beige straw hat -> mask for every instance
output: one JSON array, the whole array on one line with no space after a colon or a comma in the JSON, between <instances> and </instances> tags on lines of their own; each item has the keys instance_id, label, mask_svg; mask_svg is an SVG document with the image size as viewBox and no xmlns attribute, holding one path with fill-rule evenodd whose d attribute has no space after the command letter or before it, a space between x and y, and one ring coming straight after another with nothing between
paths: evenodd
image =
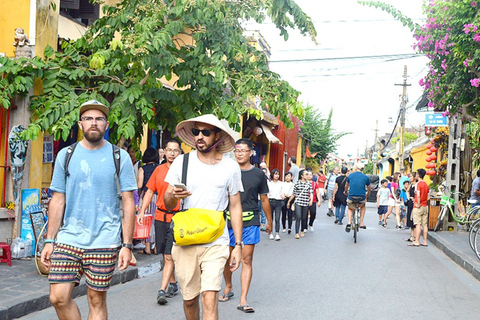
<instances>
[{"instance_id":1,"label":"beige straw hat","mask_svg":"<svg viewBox=\"0 0 480 320\"><path fill-rule=\"evenodd\" d=\"M233 150L235 146L235 141L234 139L227 130L217 117L212 114L206 114L198 117L182 121L176 127L176 132L175 136L178 136L184 143L193 148L196 148L195 142L195 138L192 132L192 128L194 128L195 123L199 122L211 125L216 127L221 130L221 136L217 144L217 151L221 153L225 153L229 152Z\"/></svg>"}]
</instances>

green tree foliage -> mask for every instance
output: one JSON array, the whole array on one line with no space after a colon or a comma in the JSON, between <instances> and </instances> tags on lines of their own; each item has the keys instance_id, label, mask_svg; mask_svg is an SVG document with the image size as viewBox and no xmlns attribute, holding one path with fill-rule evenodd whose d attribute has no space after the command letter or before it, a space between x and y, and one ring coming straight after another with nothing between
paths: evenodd
<instances>
[{"instance_id":1,"label":"green tree foliage","mask_svg":"<svg viewBox=\"0 0 480 320\"><path fill-rule=\"evenodd\" d=\"M363 172L365 174L373 174L374 164L374 162L368 162L365 166Z\"/></svg>"},{"instance_id":2,"label":"green tree foliage","mask_svg":"<svg viewBox=\"0 0 480 320\"><path fill-rule=\"evenodd\" d=\"M415 134L406 132L405 135L405 145L407 145L417 140L418 137ZM394 146L400 138L401 137L395 137L391 139L391 142Z\"/></svg>"},{"instance_id":3,"label":"green tree foliage","mask_svg":"<svg viewBox=\"0 0 480 320\"><path fill-rule=\"evenodd\" d=\"M312 154L317 153L314 158L318 160L325 159L328 153L334 152L336 149L337 141L342 137L349 133L335 133L335 132L331 125L331 120L333 113L331 109L327 118L323 118L319 110L316 109L312 106L306 106L304 114L302 118L302 122L300 134L305 141L305 145L308 145L309 149Z\"/></svg>"},{"instance_id":4,"label":"green tree foliage","mask_svg":"<svg viewBox=\"0 0 480 320\"><path fill-rule=\"evenodd\" d=\"M161 126L172 130L177 122L204 113L213 113L228 120L233 127L238 128L239 114L246 112L256 114L247 102L253 97L258 96L271 113L278 116L287 126L291 124L289 113L301 116L304 108L296 101L299 93L278 75L268 69L266 57L247 43L240 24L242 20L253 19L260 23L269 15L286 39L287 29L297 27L303 35L310 35L314 41L316 33L310 18L291 0L260 0L238 1L212 0L124 0L113 6L103 5L104 16L92 25L83 37L74 42L64 42L60 53L47 46L44 58L14 60L0 57L0 72L5 76L0 81L0 103L7 109L10 105L10 100L17 95L26 96L36 78L43 81L43 92L31 98L32 121L26 132L25 138L34 140L41 131L52 133L56 139L67 137L71 128L77 122L79 104L90 99L96 99L110 106L111 140L118 141L122 136L128 139L142 135L142 124L147 123L151 127ZM161 79L175 79L176 90L169 89L162 84Z\"/></svg>"},{"instance_id":5,"label":"green tree foliage","mask_svg":"<svg viewBox=\"0 0 480 320\"><path fill-rule=\"evenodd\" d=\"M419 53L423 53L430 59L428 75L420 83L425 89L428 95L429 105L439 111L443 111L447 115L460 115L473 121L480 110L479 90L480 84L480 29L479 0L425 0L424 5L424 12L427 18L423 25L417 24L390 5L376 1L357 1L362 4L382 9L398 19L413 31L416 40L415 47Z\"/></svg>"}]
</instances>

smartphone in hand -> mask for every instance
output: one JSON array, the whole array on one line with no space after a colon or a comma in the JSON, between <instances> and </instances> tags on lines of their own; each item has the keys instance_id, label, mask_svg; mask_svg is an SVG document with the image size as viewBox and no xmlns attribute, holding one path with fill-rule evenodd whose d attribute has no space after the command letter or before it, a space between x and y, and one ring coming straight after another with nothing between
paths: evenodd
<instances>
[{"instance_id":1,"label":"smartphone in hand","mask_svg":"<svg viewBox=\"0 0 480 320\"><path fill-rule=\"evenodd\" d=\"M183 190L183 191L187 190L185 184L181 183L178 183L174 184L174 186L175 188L179 188Z\"/></svg>"}]
</instances>

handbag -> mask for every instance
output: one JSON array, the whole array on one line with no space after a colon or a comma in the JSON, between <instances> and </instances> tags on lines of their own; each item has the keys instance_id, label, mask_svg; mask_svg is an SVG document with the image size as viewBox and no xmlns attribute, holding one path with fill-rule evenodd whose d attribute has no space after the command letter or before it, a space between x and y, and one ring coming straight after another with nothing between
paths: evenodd
<instances>
[{"instance_id":1,"label":"handbag","mask_svg":"<svg viewBox=\"0 0 480 320\"><path fill-rule=\"evenodd\" d=\"M225 213L222 211L211 210L199 208L188 208L190 209L178 211L172 218L171 227L173 231L175 244L179 246L185 246L211 243L217 239L223 234L225 226ZM188 167L188 161L189 155L188 153L184 155L182 171L182 183L186 184L186 178Z\"/></svg>"}]
</instances>

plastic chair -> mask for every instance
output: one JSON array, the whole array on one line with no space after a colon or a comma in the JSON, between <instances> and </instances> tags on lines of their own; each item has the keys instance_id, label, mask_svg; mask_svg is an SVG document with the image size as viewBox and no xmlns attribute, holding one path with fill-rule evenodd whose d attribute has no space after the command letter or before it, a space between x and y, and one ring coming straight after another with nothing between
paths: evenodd
<instances>
[{"instance_id":1,"label":"plastic chair","mask_svg":"<svg viewBox=\"0 0 480 320\"><path fill-rule=\"evenodd\" d=\"M7 263L11 268L11 249L10 245L4 242L0 242L0 248L4 249L2 250L3 254L0 257L0 263Z\"/></svg>"}]
</instances>

